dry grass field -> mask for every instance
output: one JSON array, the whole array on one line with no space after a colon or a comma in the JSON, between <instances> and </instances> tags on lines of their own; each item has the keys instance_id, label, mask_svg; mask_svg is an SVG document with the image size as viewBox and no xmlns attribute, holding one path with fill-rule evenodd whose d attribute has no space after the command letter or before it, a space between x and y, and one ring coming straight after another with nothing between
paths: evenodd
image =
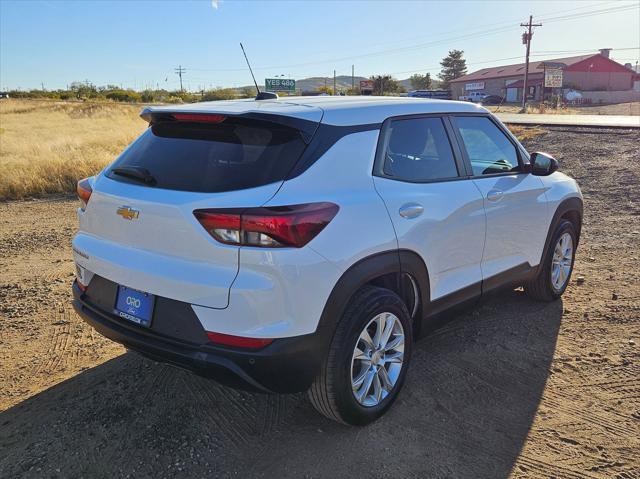
<instances>
[{"instance_id":1,"label":"dry grass field","mask_svg":"<svg viewBox=\"0 0 640 479\"><path fill-rule=\"evenodd\" d=\"M142 107L117 104L102 103L63 102L28 100L10 100L0 102L0 200L39 196L50 193L69 192L74 190L77 179L91 175L99 171L110 162L145 128L146 124L138 115Z\"/></svg>"},{"instance_id":2,"label":"dry grass field","mask_svg":"<svg viewBox=\"0 0 640 479\"><path fill-rule=\"evenodd\" d=\"M640 115L640 102L631 102L607 105L601 105L595 104L591 105L573 106L566 108L557 109L545 108L538 105L529 105L527 113L540 114L540 113L549 114L572 115L580 114L589 115ZM517 113L521 110L521 105L511 103L502 105L483 105L492 112L513 113Z\"/></svg>"}]
</instances>

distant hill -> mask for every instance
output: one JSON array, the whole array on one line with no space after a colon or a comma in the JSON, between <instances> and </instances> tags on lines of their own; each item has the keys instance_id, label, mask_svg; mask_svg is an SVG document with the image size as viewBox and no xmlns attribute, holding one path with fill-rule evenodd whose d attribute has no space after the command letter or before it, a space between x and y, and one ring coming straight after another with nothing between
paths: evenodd
<instances>
[{"instance_id":1,"label":"distant hill","mask_svg":"<svg viewBox=\"0 0 640 479\"><path fill-rule=\"evenodd\" d=\"M296 80L296 88L303 91L315 91L319 88L325 85L325 77L313 77L305 79ZM336 82L338 91L351 88L351 76L345 76L336 76ZM413 90L409 78L401 80L398 80L402 87L407 91ZM368 77L355 76L354 78L355 86L358 87L361 80L367 80ZM333 86L333 77L327 77L326 84L329 88ZM440 85L440 81L434 80L432 82L432 89L438 89Z\"/></svg>"},{"instance_id":2,"label":"distant hill","mask_svg":"<svg viewBox=\"0 0 640 479\"><path fill-rule=\"evenodd\" d=\"M333 76L329 77L313 77L296 80L296 90L304 92L314 92L325 85L331 89L333 86ZM352 85L352 77L348 75L342 75L340 76L336 76L336 84L338 91L344 91L350 89ZM398 80L402 87L407 91L413 90L409 78L401 80ZM357 89L361 80L367 80L369 77L355 76L354 79L354 83ZM433 79L433 84L432 89L438 89L440 85L439 81ZM244 88L254 88L251 84ZM261 89L263 86L261 83Z\"/></svg>"},{"instance_id":3,"label":"distant hill","mask_svg":"<svg viewBox=\"0 0 640 479\"><path fill-rule=\"evenodd\" d=\"M296 89L304 91L316 91L325 85L330 88L333 88L333 77L312 77L310 78L296 80ZM338 91L350 89L352 85L352 76L342 75L340 76L336 76L336 86ZM361 80L366 80L366 77L356 76L354 78L354 83L357 89Z\"/></svg>"}]
</instances>

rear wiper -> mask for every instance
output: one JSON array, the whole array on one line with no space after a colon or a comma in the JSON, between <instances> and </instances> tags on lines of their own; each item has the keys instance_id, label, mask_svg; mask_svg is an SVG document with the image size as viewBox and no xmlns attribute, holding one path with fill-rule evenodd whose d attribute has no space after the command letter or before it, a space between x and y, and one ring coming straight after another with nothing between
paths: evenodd
<instances>
[{"instance_id":1,"label":"rear wiper","mask_svg":"<svg viewBox=\"0 0 640 479\"><path fill-rule=\"evenodd\" d=\"M142 167L129 166L127 167L117 167L112 169L111 172L117 175L122 176L146 183L150 185L156 185L156 180L150 172L146 169Z\"/></svg>"}]
</instances>

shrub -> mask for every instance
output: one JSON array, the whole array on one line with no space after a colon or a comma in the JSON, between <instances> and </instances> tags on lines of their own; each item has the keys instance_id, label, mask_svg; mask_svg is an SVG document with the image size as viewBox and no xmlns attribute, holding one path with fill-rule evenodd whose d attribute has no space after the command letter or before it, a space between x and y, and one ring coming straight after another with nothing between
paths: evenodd
<instances>
[{"instance_id":1,"label":"shrub","mask_svg":"<svg viewBox=\"0 0 640 479\"><path fill-rule=\"evenodd\" d=\"M218 88L213 90L205 91L202 97L202 101L211 101L224 100L235 99L237 96L235 90L228 88L224 89L222 88Z\"/></svg>"},{"instance_id":2,"label":"shrub","mask_svg":"<svg viewBox=\"0 0 640 479\"><path fill-rule=\"evenodd\" d=\"M149 90L146 90L141 93L140 98L142 102L149 103L155 101L155 95L153 91Z\"/></svg>"},{"instance_id":3,"label":"shrub","mask_svg":"<svg viewBox=\"0 0 640 479\"><path fill-rule=\"evenodd\" d=\"M106 98L114 101L127 102L135 102L140 101L141 97L139 93L131 90L115 90L108 92L105 96Z\"/></svg>"}]
</instances>

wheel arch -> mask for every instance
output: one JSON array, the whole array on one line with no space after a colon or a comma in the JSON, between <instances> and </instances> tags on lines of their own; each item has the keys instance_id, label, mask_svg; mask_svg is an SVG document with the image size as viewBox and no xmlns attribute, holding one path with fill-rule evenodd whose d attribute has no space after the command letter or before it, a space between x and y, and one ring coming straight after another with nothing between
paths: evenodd
<instances>
[{"instance_id":1,"label":"wheel arch","mask_svg":"<svg viewBox=\"0 0 640 479\"><path fill-rule=\"evenodd\" d=\"M541 260L542 263L547 254L553 234L559 224L563 220L567 220L571 222L576 230L577 242L579 242L582 224L583 212L583 202L581 198L577 197L571 197L561 201L556 210L550 223Z\"/></svg>"},{"instance_id":2,"label":"wheel arch","mask_svg":"<svg viewBox=\"0 0 640 479\"><path fill-rule=\"evenodd\" d=\"M333 288L325 305L317 329L326 332L327 336L331 337L351 298L358 290L367 285L381 286L390 289L398 294L405 302L410 313L414 313L412 318L414 326L414 333L418 333L426 307L429 303L430 299L429 279L427 267L422 259L416 252L409 250L391 250L378 253L361 259L344 272ZM415 292L417 296L417 305L407 302Z\"/></svg>"}]
</instances>

